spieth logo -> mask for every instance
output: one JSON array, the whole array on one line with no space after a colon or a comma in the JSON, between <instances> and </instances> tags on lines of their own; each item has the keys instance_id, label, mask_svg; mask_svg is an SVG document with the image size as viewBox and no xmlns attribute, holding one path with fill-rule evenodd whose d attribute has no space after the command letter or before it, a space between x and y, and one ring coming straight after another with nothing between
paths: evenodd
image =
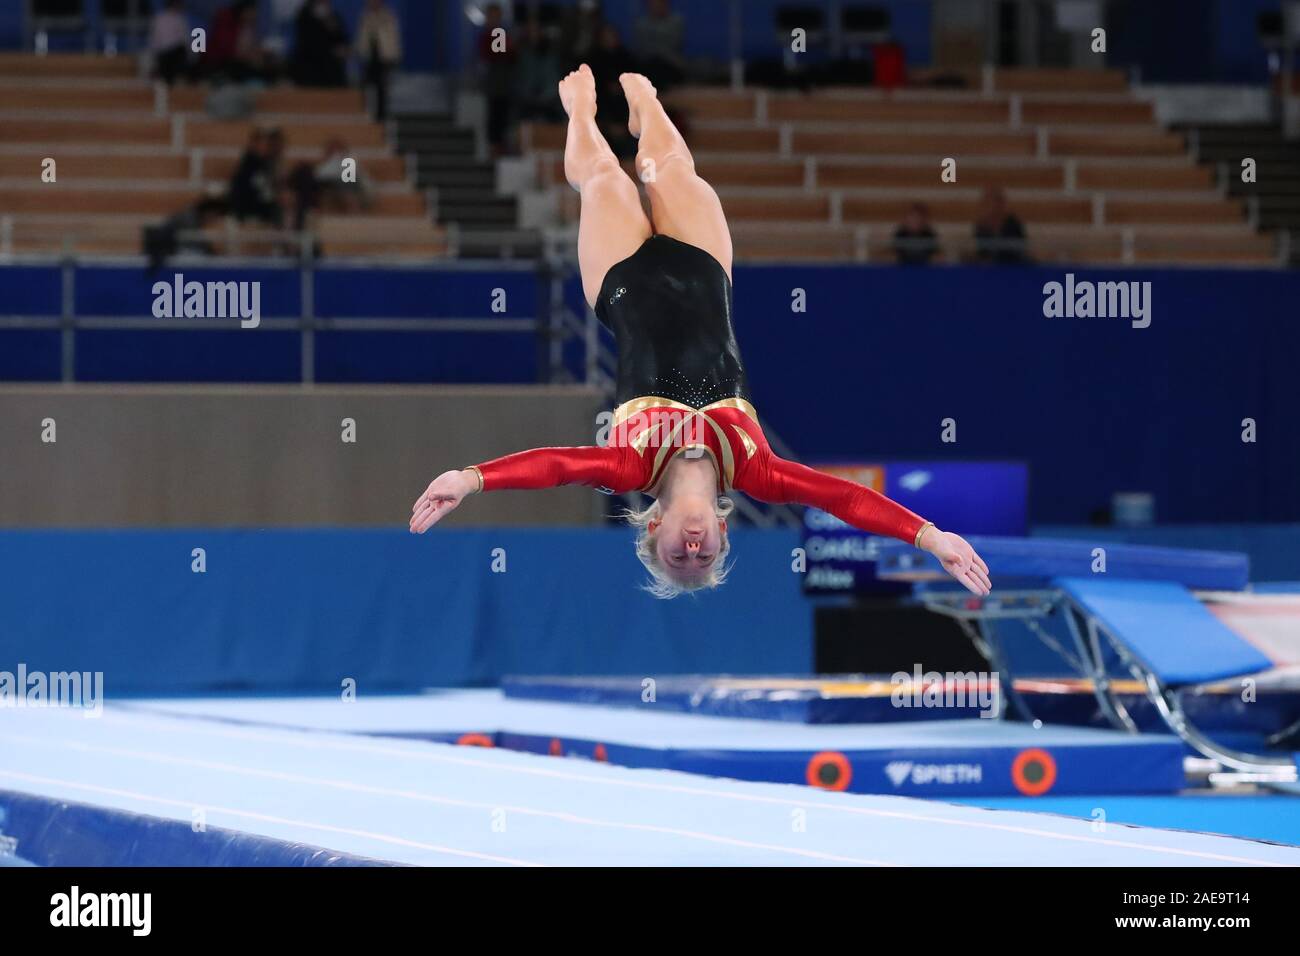
<instances>
[{"instance_id":1,"label":"spieth logo","mask_svg":"<svg viewBox=\"0 0 1300 956\"><path fill-rule=\"evenodd\" d=\"M909 761L894 761L886 765L885 772L896 789L906 782L916 785L936 784L953 785L978 783L982 781L982 765L974 764L919 764Z\"/></svg>"}]
</instances>

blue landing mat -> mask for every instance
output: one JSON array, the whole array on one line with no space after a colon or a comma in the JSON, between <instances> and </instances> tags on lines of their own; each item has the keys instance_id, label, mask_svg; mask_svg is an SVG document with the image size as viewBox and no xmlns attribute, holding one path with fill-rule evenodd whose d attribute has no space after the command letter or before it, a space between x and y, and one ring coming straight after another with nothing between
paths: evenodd
<instances>
[{"instance_id":1,"label":"blue landing mat","mask_svg":"<svg viewBox=\"0 0 1300 956\"><path fill-rule=\"evenodd\" d=\"M1088 822L1063 817L989 810L896 797L866 796L537 757L508 751L361 737L322 730L307 732L163 715L110 703L98 720L67 710L13 710L0 714L0 788L44 799L48 818L12 836L20 854L42 864L56 851L67 861L81 834L57 827L66 800L188 825L201 810L207 825L270 840L329 848L333 853L417 864L506 865L1012 865L1059 866L1300 865L1300 849L1231 838L1117 825L1098 835ZM216 702L231 721L317 711L318 723L392 723L400 709L418 712L421 701L392 699L360 721L363 705L256 702ZM168 864L169 849L145 828L135 833L130 862ZM173 708L200 712L205 704L170 703ZM327 719L328 708L354 716Z\"/></svg>"},{"instance_id":2,"label":"blue landing mat","mask_svg":"<svg viewBox=\"0 0 1300 956\"><path fill-rule=\"evenodd\" d=\"M582 756L630 767L668 769L754 781L809 784L852 792L944 797L1097 793L1173 793L1185 784L1182 744L1170 736L1133 736L1109 730L1017 724L979 718L876 725L811 725L620 708L513 700L496 691L438 691L418 697L372 697L345 704L337 699L157 701L131 705L154 712L293 728L481 744L534 753Z\"/></svg>"},{"instance_id":3,"label":"blue landing mat","mask_svg":"<svg viewBox=\"0 0 1300 956\"><path fill-rule=\"evenodd\" d=\"M1247 587L1250 569L1248 555L1239 553L1134 545L1105 541L1107 579L1151 580L1178 583L1189 589L1236 591ZM1005 589L1013 582L1046 581L1053 578L1074 576L1087 578L1093 575L1094 549L1100 545L1097 540L971 536L970 543L989 565L990 576ZM883 580L949 581L937 560L903 542L887 539L879 544L877 574Z\"/></svg>"}]
</instances>

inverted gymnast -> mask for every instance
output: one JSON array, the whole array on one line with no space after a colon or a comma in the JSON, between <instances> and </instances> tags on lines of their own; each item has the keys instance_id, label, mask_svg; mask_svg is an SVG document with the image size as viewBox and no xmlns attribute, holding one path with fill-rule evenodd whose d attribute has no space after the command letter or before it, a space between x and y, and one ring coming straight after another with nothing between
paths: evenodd
<instances>
[{"instance_id":1,"label":"inverted gymnast","mask_svg":"<svg viewBox=\"0 0 1300 956\"><path fill-rule=\"evenodd\" d=\"M569 118L564 164L567 181L581 194L578 252L585 297L599 318L614 332L618 348L617 402L609 442L602 446L533 449L438 475L414 504L409 529L422 534L475 492L581 484L615 494L640 490L655 500L647 509L625 515L637 531L635 552L652 577L646 589L660 598L719 585L726 576L729 544L726 519L734 504L725 495L732 489L769 503L796 503L817 507L860 529L901 539L935 555L949 574L977 595L991 591L987 565L961 536L944 531L870 488L779 458L771 450L758 421L732 326L731 236L718 196L696 173L692 156L645 76L627 73L620 77L629 108L629 132L639 141L636 163L649 198L651 218L646 218L635 182L626 174L597 126L595 83L585 64L560 82L559 93Z\"/></svg>"}]
</instances>

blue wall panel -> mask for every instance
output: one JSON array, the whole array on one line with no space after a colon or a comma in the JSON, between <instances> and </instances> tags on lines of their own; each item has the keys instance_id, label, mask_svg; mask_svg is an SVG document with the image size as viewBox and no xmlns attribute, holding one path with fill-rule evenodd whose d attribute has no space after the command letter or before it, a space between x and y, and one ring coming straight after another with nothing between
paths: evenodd
<instances>
[{"instance_id":1,"label":"blue wall panel","mask_svg":"<svg viewBox=\"0 0 1300 956\"><path fill-rule=\"evenodd\" d=\"M538 381L538 339L536 331L523 332L325 331L316 333L316 381L321 382L354 383L516 383Z\"/></svg>"},{"instance_id":2,"label":"blue wall panel","mask_svg":"<svg viewBox=\"0 0 1300 956\"><path fill-rule=\"evenodd\" d=\"M0 669L104 671L106 694L234 689L338 689L345 678L356 679L359 691L494 682L506 674L808 673L812 663L811 613L790 566L793 532L735 531L733 549L739 565L720 591L663 603L637 589L644 578L627 530L441 530L419 538L400 530L0 532ZM191 572L191 551L206 549L207 572ZM492 551L505 549L506 573L491 572Z\"/></svg>"},{"instance_id":3,"label":"blue wall panel","mask_svg":"<svg viewBox=\"0 0 1300 956\"><path fill-rule=\"evenodd\" d=\"M61 334L58 330L36 329L0 329L0 381L58 381L61 376Z\"/></svg>"},{"instance_id":4,"label":"blue wall panel","mask_svg":"<svg viewBox=\"0 0 1300 956\"><path fill-rule=\"evenodd\" d=\"M399 318L531 318L536 316L542 304L536 275L533 271L418 269L395 270L330 268L326 266L316 272L316 314L323 318L357 318L376 317ZM497 301L501 311L493 311Z\"/></svg>"},{"instance_id":5,"label":"blue wall panel","mask_svg":"<svg viewBox=\"0 0 1300 956\"><path fill-rule=\"evenodd\" d=\"M1294 477L1300 470L1300 396L1290 364L1300 351L1300 273L1263 271L1075 271L1079 279L1152 282L1152 326L1138 330L1122 319L1044 318L1043 283L1064 280L1064 269L1035 268L913 270L805 265L736 269L736 327L760 415L807 460L913 457L1028 460L1031 467L1031 515L1034 521L1085 522L1118 491L1152 491L1158 521L1300 521ZM1240 440L1242 418L1257 420L1260 440L1250 445ZM941 442L941 420L957 420L957 443ZM807 313L791 312L792 289L806 290Z\"/></svg>"},{"instance_id":6,"label":"blue wall panel","mask_svg":"<svg viewBox=\"0 0 1300 956\"><path fill-rule=\"evenodd\" d=\"M61 297L62 279L60 267L52 266L15 266L0 266L0 314L11 316L48 316L57 317L61 315Z\"/></svg>"},{"instance_id":7,"label":"blue wall panel","mask_svg":"<svg viewBox=\"0 0 1300 956\"><path fill-rule=\"evenodd\" d=\"M299 273L294 269L261 269L213 266L168 267L156 272L138 267L106 266L81 266L76 273L76 311L78 315L127 317L152 316L155 299L154 286L161 281L174 288L177 274L182 276L182 282L241 282L258 283L259 309L262 318L295 317L301 313L301 287ZM232 324L221 318L214 321Z\"/></svg>"},{"instance_id":8,"label":"blue wall panel","mask_svg":"<svg viewBox=\"0 0 1300 956\"><path fill-rule=\"evenodd\" d=\"M300 380L301 344L296 331L244 330L122 330L90 329L77 332L76 377L83 382L279 382Z\"/></svg>"}]
</instances>

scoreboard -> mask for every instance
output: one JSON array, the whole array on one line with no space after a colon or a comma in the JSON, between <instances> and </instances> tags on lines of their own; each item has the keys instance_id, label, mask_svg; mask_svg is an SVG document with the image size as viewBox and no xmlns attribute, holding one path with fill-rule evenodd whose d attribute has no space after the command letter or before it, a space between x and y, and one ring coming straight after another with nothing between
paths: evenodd
<instances>
[{"instance_id":1,"label":"scoreboard","mask_svg":"<svg viewBox=\"0 0 1300 956\"><path fill-rule=\"evenodd\" d=\"M948 462L898 461L894 462L814 465L818 470L860 483L885 495L946 530L965 535L1024 536L1028 529L1028 468L1024 462ZM905 584L878 581L875 576L876 547L880 539L852 527L820 509L807 508L804 517L803 542L807 562L803 585L806 594L893 594L909 590Z\"/></svg>"}]
</instances>

